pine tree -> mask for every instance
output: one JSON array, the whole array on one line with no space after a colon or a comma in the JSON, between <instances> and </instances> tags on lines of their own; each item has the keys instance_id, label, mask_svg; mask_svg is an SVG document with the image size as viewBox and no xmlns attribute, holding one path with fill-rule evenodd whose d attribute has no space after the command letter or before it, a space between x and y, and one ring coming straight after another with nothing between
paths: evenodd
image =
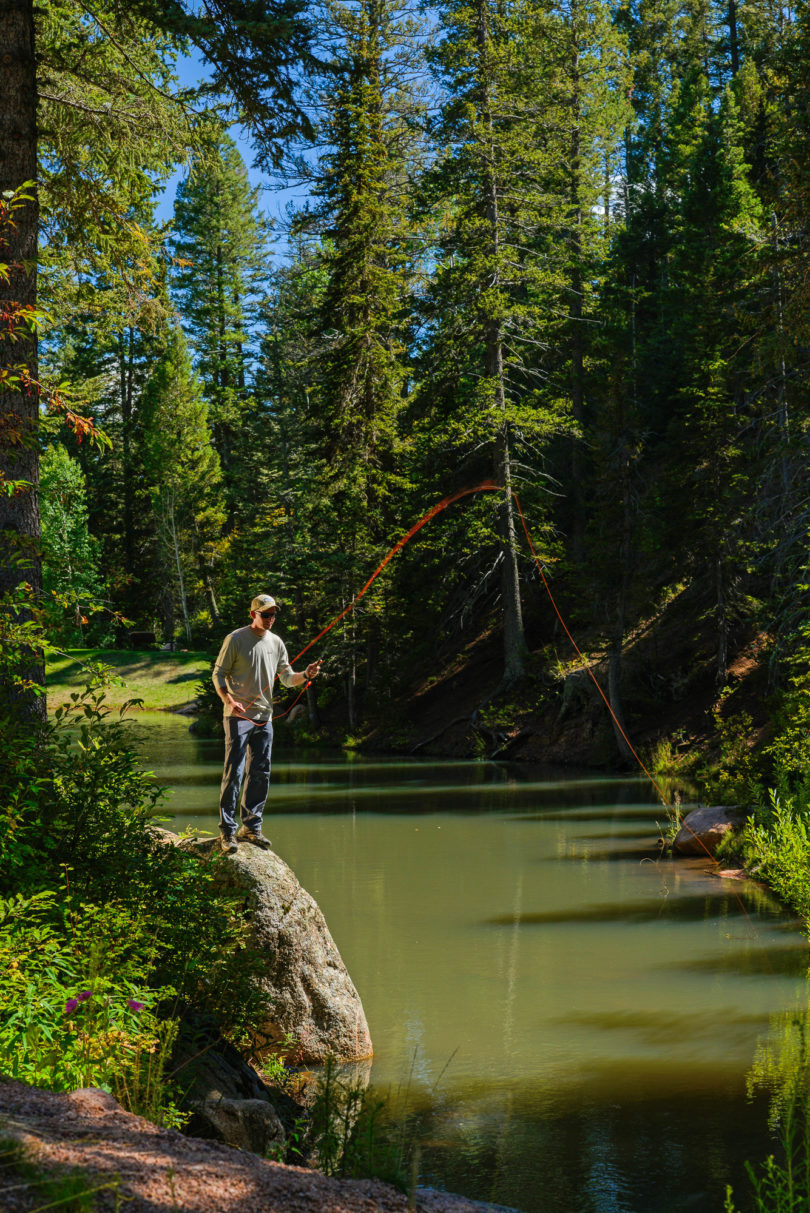
<instances>
[{"instance_id":1,"label":"pine tree","mask_svg":"<svg viewBox=\"0 0 810 1213\"><path fill-rule=\"evenodd\" d=\"M208 404L216 449L226 474L226 490L232 511L241 492L247 493L248 486L243 484L238 459L243 447L241 431L250 407L250 383L255 357L255 309L269 271L268 225L258 210L258 191L250 186L244 162L230 137L225 135L200 159L178 189L170 244L175 262L170 287L186 329Z\"/></svg>"},{"instance_id":2,"label":"pine tree","mask_svg":"<svg viewBox=\"0 0 810 1213\"><path fill-rule=\"evenodd\" d=\"M538 469L547 437L567 425L570 403L545 385L547 351L559 341L565 289L565 259L559 237L564 206L554 165L567 151L558 135L563 101L545 93L543 47L549 16L534 0L505 6L477 0L470 6L443 5L440 10L442 36L434 54L435 72L447 95L434 134L439 150L424 190L431 213L442 217L435 248L436 269L425 299L426 336L420 394L429 444L441 452L442 474L467 480L493 475L503 487L497 518L497 537L483 586L499 571L506 679L521 674L525 655L512 489L515 458Z\"/></svg>"},{"instance_id":3,"label":"pine tree","mask_svg":"<svg viewBox=\"0 0 810 1213\"><path fill-rule=\"evenodd\" d=\"M190 597L196 586L189 583L190 577L203 572L204 585L211 598L212 613L217 614L210 573L205 577L205 545L215 543L225 515L219 501L221 478L219 460L211 445L208 412L199 381L195 377L182 333L177 325L166 334L161 355L145 387L142 407L143 421L144 468L149 481L162 554L164 593L164 629L166 641L173 642L174 602L180 600L187 643L191 643Z\"/></svg>"},{"instance_id":4,"label":"pine tree","mask_svg":"<svg viewBox=\"0 0 810 1213\"><path fill-rule=\"evenodd\" d=\"M105 590L99 568L99 543L89 534L84 475L79 464L61 444L52 444L42 456L40 485L42 526L43 580L47 616L53 627L49 629L51 640L66 645L85 646L86 612L90 606L98 606ZM65 619L65 610L71 615Z\"/></svg>"},{"instance_id":5,"label":"pine tree","mask_svg":"<svg viewBox=\"0 0 810 1213\"><path fill-rule=\"evenodd\" d=\"M218 0L201 14L194 5L156 3L152 0L138 0L138 4L110 4L112 43L119 19L134 12L151 27L143 42L147 47L161 31L194 39L218 74L217 83L235 93L248 121L252 121L259 146L268 158L276 156L279 138L306 125L306 118L295 101L296 71L304 61L311 61L309 23L303 16L300 0L284 0L257 8L250 0ZM0 192L13 191L38 178L37 143L40 132L37 114L37 46L32 0L21 0L0 9L0 41L6 57L4 87L0 95L0 125L9 135L0 148ZM35 306L39 213L35 194L26 211L18 215L9 260L26 267L21 279L1 288L0 300ZM0 530L12 530L35 548L39 534L39 519L35 492L2 499ZM0 474L37 484L36 447L27 440L23 448L13 450L6 427L0 438ZM35 395L9 389L5 382L0 414L14 419L14 432L36 428L38 408ZM4 561L0 570L0 589L15 587L24 578L39 580L35 556L28 571L16 561ZM29 374L36 374L36 338L30 338L25 346L18 344L12 358L16 365L21 359ZM79 98L57 97L58 115L94 110ZM137 64L130 78L131 92L138 92L143 81ZM110 115L101 106L99 121ZM2 369L7 365L6 350L2 351ZM81 54L72 63L80 71ZM112 224L108 235L112 240L117 232ZM137 119L130 128L137 131Z\"/></svg>"},{"instance_id":6,"label":"pine tree","mask_svg":"<svg viewBox=\"0 0 810 1213\"><path fill-rule=\"evenodd\" d=\"M618 185L622 171L622 142L631 114L628 98L630 69L626 38L615 25L612 8L600 0L572 0L561 7L551 9L544 25L544 93L553 95L562 153L558 161L554 190L567 202L561 232L567 250L566 263L568 325L561 352L566 365L560 368L570 382L571 415L576 428L572 440L570 468L563 473L570 507L565 522L575 566L582 562L588 488L586 477L593 407L590 399L605 371L604 363L595 368L594 342L610 244L616 222Z\"/></svg>"},{"instance_id":7,"label":"pine tree","mask_svg":"<svg viewBox=\"0 0 810 1213\"><path fill-rule=\"evenodd\" d=\"M324 281L317 308L311 311L311 331L320 336L308 368L311 376L308 441L319 475L318 505L310 514L310 535L324 565L323 589L333 603L348 603L396 532L401 516L401 493L407 482L407 455L400 423L409 372L407 347L413 262L412 234L408 226L409 177L420 151L415 123L420 111L408 81L414 65L411 47L418 28L400 0L361 0L329 4L330 34L337 51L331 75L319 84L323 118L318 134L327 149L308 170L312 181L313 203L296 218L296 229L318 239L318 260ZM363 711L356 689L358 667L365 663L365 691L374 685L380 649L383 586L345 625L342 661L351 729ZM303 167L300 156L292 165L293 172Z\"/></svg>"},{"instance_id":8,"label":"pine tree","mask_svg":"<svg viewBox=\"0 0 810 1213\"><path fill-rule=\"evenodd\" d=\"M751 481L756 472L755 452L744 437L751 436L751 370L740 335L751 330L750 302L761 284L762 211L750 184L742 149L742 134L732 88L727 86L717 111L706 97L689 111L681 145L681 224L673 264L684 317L692 316L687 330L680 333L684 358L682 398L685 404L684 433L695 472L694 528L690 539L693 555L700 553L713 572L716 637L716 679L721 686L726 682L729 638L734 612L732 589L745 570L752 532L751 513L747 506Z\"/></svg>"}]
</instances>

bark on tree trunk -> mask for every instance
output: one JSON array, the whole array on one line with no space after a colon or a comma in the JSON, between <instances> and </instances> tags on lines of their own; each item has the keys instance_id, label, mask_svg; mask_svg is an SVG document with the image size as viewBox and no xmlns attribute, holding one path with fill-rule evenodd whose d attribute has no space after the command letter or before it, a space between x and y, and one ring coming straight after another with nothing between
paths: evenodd
<instances>
[{"instance_id":1,"label":"bark on tree trunk","mask_svg":"<svg viewBox=\"0 0 810 1213\"><path fill-rule=\"evenodd\" d=\"M22 383L0 393L0 477L10 481L26 481L29 487L10 496L0 492L0 537L5 558L0 564L0 593L6 593L27 581L37 595L41 590L40 531L37 435L39 400L36 388ZM37 104L33 0L0 0L0 192L14 191L27 182L33 182L37 174ZM0 366L14 375L22 368L35 382L37 377L37 340L15 322L20 307L36 307L37 295L36 263L39 215L35 188L27 189L34 199L15 212L13 224L4 224L0 233L0 261L10 266L8 281L0 276L0 320L4 332L16 329L16 340L0 340ZM28 717L45 718L45 699L27 693L19 694L6 685L6 694ZM32 653L25 670L18 671L24 678L43 683L44 673L40 656Z\"/></svg>"},{"instance_id":2,"label":"bark on tree trunk","mask_svg":"<svg viewBox=\"0 0 810 1213\"><path fill-rule=\"evenodd\" d=\"M356 680L355 627L354 613L353 610L343 622L343 639L344 649L348 657L348 664L346 672L346 695L348 726L350 734L354 734L356 727L356 700L355 696ZM345 611L346 603L343 599L341 609Z\"/></svg>"},{"instance_id":3,"label":"bark on tree trunk","mask_svg":"<svg viewBox=\"0 0 810 1213\"><path fill-rule=\"evenodd\" d=\"M726 602L725 579L722 555L718 554L715 560L715 587L716 635L717 643L715 681L718 689L722 688L728 680L728 618Z\"/></svg>"},{"instance_id":4,"label":"bark on tree trunk","mask_svg":"<svg viewBox=\"0 0 810 1213\"><path fill-rule=\"evenodd\" d=\"M579 52L575 45L572 51L571 73L574 90L574 117L570 150L570 200L572 212L571 259L569 274L571 337L571 376L572 416L580 432L584 422L584 371L583 308L581 169L580 101L579 88ZM572 531L571 538L571 551L574 562L579 565L583 561L585 520L582 496L584 473L581 433L572 437L571 458Z\"/></svg>"},{"instance_id":5,"label":"bark on tree trunk","mask_svg":"<svg viewBox=\"0 0 810 1213\"><path fill-rule=\"evenodd\" d=\"M172 543L178 579L179 593L183 614L187 643L191 647L191 636L187 602L182 567L176 523L174 503L173 498L168 498L167 503L167 509Z\"/></svg>"},{"instance_id":6,"label":"bark on tree trunk","mask_svg":"<svg viewBox=\"0 0 810 1213\"><path fill-rule=\"evenodd\" d=\"M608 672L608 697L612 713L612 723L619 752L624 759L630 760L634 757L626 739L627 729L624 718L621 696L622 656L626 616L629 574L632 544L632 518L629 459L626 449L621 452L620 477L622 508L622 537L619 556L619 583L617 591L615 624L613 637L610 648Z\"/></svg>"},{"instance_id":7,"label":"bark on tree trunk","mask_svg":"<svg viewBox=\"0 0 810 1213\"><path fill-rule=\"evenodd\" d=\"M501 577L504 668L504 681L511 681L523 675L527 650L523 626L512 490L510 445L506 408L506 388L503 353L503 335L500 319L488 321L486 333L486 374L493 382L496 413L499 419L493 446L494 472L505 490L499 520L502 555L502 572ZM479 54L481 114L488 140L487 156L488 168L484 203L490 230L490 252L493 266L492 285L497 289L500 282L499 264L501 239L498 188L495 167L497 161L492 122L488 57L488 20L484 0L479 0L477 31Z\"/></svg>"},{"instance_id":8,"label":"bark on tree trunk","mask_svg":"<svg viewBox=\"0 0 810 1213\"><path fill-rule=\"evenodd\" d=\"M737 7L736 0L729 0L728 10L729 43L732 75L737 76L739 69L739 47L737 13Z\"/></svg>"},{"instance_id":9,"label":"bark on tree trunk","mask_svg":"<svg viewBox=\"0 0 810 1213\"><path fill-rule=\"evenodd\" d=\"M504 641L504 680L510 681L519 677L524 673L527 648L523 627L522 608L520 593L514 506L512 492L511 464L508 435L504 425L496 452L496 475L504 490L500 524L503 555L501 577L502 606Z\"/></svg>"},{"instance_id":10,"label":"bark on tree trunk","mask_svg":"<svg viewBox=\"0 0 810 1213\"><path fill-rule=\"evenodd\" d=\"M132 423L134 338L131 326L126 334L122 331L119 337L119 369L122 424L122 462L124 547L126 572L132 574L135 568L134 503L134 490L132 470Z\"/></svg>"}]
</instances>

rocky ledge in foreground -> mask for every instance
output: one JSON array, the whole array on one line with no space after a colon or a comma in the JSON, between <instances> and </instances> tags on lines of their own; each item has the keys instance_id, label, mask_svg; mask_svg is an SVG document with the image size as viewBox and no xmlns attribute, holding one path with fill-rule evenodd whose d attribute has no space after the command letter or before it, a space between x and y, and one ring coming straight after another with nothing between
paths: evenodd
<instances>
[{"instance_id":1,"label":"rocky ledge in foreground","mask_svg":"<svg viewBox=\"0 0 810 1213\"><path fill-rule=\"evenodd\" d=\"M221 855L216 839L182 840L167 831L160 831L161 838L195 854L203 861L216 863L218 885L243 897L251 918L248 947L260 961L258 981L262 996L262 1018L256 1025L257 1038L271 1044L290 1036L296 1040L295 1060L309 1064L320 1063L331 1057L353 1062L372 1056L372 1044L362 1003L315 900L300 884L289 866L275 853L243 842L235 855Z\"/></svg>"},{"instance_id":2,"label":"rocky ledge in foreground","mask_svg":"<svg viewBox=\"0 0 810 1213\"><path fill-rule=\"evenodd\" d=\"M19 1143L31 1163L49 1176L70 1172L80 1179L85 1191L94 1190L95 1207L102 1213L124 1207L128 1213L153 1213L157 1210L173 1210L177 1213L358 1213L408 1213L408 1199L394 1188L380 1182L331 1179L311 1170L269 1162L252 1154L165 1130L123 1110L112 1096L93 1088L67 1093L51 1093L0 1078L0 1137ZM29 1213L47 1203L47 1199L18 1174L5 1169L0 1180L0 1207L4 1213ZM497 1207L430 1190L417 1189L414 1208L420 1213L491 1213Z\"/></svg>"}]
</instances>

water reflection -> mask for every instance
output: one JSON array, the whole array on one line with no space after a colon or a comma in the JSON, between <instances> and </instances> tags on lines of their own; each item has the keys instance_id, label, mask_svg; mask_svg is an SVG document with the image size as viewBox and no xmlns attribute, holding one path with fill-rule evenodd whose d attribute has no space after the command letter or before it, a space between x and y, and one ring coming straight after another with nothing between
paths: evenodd
<instances>
[{"instance_id":1,"label":"water reflection","mask_svg":"<svg viewBox=\"0 0 810 1213\"><path fill-rule=\"evenodd\" d=\"M651 862L664 813L643 779L560 778L559 774L489 763L313 759L285 752L282 738L276 752L267 834L321 907L363 999L376 1051L370 1082L375 1089L405 1092L423 1139L423 1180L536 1213L721 1209L727 1181L744 1190L743 1159L764 1157L771 1148L762 1109L746 1103L745 1076L770 1015L794 1003L808 963L797 928L758 887L710 879L702 862ZM142 743L155 776L171 784L169 809L178 825L213 830L221 761L220 744L195 740L166 717Z\"/></svg>"}]
</instances>

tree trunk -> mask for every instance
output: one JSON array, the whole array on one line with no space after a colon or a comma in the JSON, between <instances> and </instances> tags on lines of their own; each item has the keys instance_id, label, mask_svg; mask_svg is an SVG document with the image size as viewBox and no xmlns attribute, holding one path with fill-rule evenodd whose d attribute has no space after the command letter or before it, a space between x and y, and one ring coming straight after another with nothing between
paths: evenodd
<instances>
[{"instance_id":1,"label":"tree trunk","mask_svg":"<svg viewBox=\"0 0 810 1213\"><path fill-rule=\"evenodd\" d=\"M486 374L493 382L496 411L499 421L493 447L494 472L505 490L499 521L502 557L502 573L501 577L504 659L504 680L511 681L524 673L527 649L523 627L511 476L511 464L503 351L503 334L500 320L492 319L486 325ZM497 288L500 281L499 267L501 238L499 209L498 184L495 171L496 155L492 122L488 57L488 24L485 0L479 0L477 33L480 56L479 60L481 112L488 139L485 208L490 231L492 267L492 285Z\"/></svg>"},{"instance_id":2,"label":"tree trunk","mask_svg":"<svg viewBox=\"0 0 810 1213\"><path fill-rule=\"evenodd\" d=\"M356 706L356 663L354 613L353 611L350 616L348 629L349 633L349 663L346 678L347 712L349 733L354 735L357 723Z\"/></svg>"},{"instance_id":3,"label":"tree trunk","mask_svg":"<svg viewBox=\"0 0 810 1213\"><path fill-rule=\"evenodd\" d=\"M625 447L620 453L620 487L622 507L622 535L619 556L619 583L617 591L614 633L610 648L608 672L608 699L611 707L613 728L620 755L625 759L630 760L634 757L626 739L627 729L625 724L621 699L621 684L623 643L626 619L629 574L632 545L632 510L631 506L629 458Z\"/></svg>"},{"instance_id":4,"label":"tree trunk","mask_svg":"<svg viewBox=\"0 0 810 1213\"><path fill-rule=\"evenodd\" d=\"M16 340L0 340L0 367L16 375L22 371L23 380L0 393L0 481L25 481L27 486L9 496L0 491L0 539L5 557L0 564L0 593L6 593L27 582L38 596L41 589L40 526L38 486L39 470L37 439L39 400L37 387L37 340L15 321L19 308L35 308L37 299L38 204L33 186L25 192L33 196L0 231L0 261L11 268L8 280L0 276L0 321L3 333L16 330ZM14 191L37 177L37 105L33 0L0 0L0 192ZM9 696L27 717L45 718L45 698L6 689ZM25 679L43 683L44 673L41 656L32 652L24 670L16 671Z\"/></svg>"},{"instance_id":5,"label":"tree trunk","mask_svg":"<svg viewBox=\"0 0 810 1213\"><path fill-rule=\"evenodd\" d=\"M584 462L582 456L584 413L584 366L585 360L583 330L583 282L582 261L583 253L581 187L581 109L579 89L579 54L574 30L571 67L574 96L572 104L574 109L570 150L570 190L571 224L569 280L570 301L569 306L570 332L572 416L580 432L572 437L571 460L572 531L571 538L571 552L575 564L580 565L584 557L585 515L583 501Z\"/></svg>"},{"instance_id":6,"label":"tree trunk","mask_svg":"<svg viewBox=\"0 0 810 1213\"><path fill-rule=\"evenodd\" d=\"M739 46L738 33L737 10L736 0L729 0L728 9L729 43L732 75L737 76L739 69Z\"/></svg>"},{"instance_id":7,"label":"tree trunk","mask_svg":"<svg viewBox=\"0 0 810 1213\"><path fill-rule=\"evenodd\" d=\"M187 603L177 530L173 497L169 497L166 505L175 560L178 579L178 585L188 646L191 647L191 635Z\"/></svg>"},{"instance_id":8,"label":"tree trunk","mask_svg":"<svg viewBox=\"0 0 810 1213\"><path fill-rule=\"evenodd\" d=\"M715 600L716 622L716 662L715 679L717 688L721 689L726 683L728 679L728 616L726 602L725 580L722 554L717 554L715 561Z\"/></svg>"},{"instance_id":9,"label":"tree trunk","mask_svg":"<svg viewBox=\"0 0 810 1213\"><path fill-rule=\"evenodd\" d=\"M133 464L132 451L133 423L132 419L134 338L131 326L126 334L122 331L119 335L119 370L122 424L122 459L124 552L126 573L133 574L136 565L134 524L135 509L134 504Z\"/></svg>"},{"instance_id":10,"label":"tree trunk","mask_svg":"<svg viewBox=\"0 0 810 1213\"><path fill-rule=\"evenodd\" d=\"M496 451L496 475L504 490L500 522L503 557L502 563L501 582L504 646L504 680L511 681L524 673L527 650L523 625L520 591L514 504L512 494L511 463L508 434L504 425Z\"/></svg>"}]
</instances>

